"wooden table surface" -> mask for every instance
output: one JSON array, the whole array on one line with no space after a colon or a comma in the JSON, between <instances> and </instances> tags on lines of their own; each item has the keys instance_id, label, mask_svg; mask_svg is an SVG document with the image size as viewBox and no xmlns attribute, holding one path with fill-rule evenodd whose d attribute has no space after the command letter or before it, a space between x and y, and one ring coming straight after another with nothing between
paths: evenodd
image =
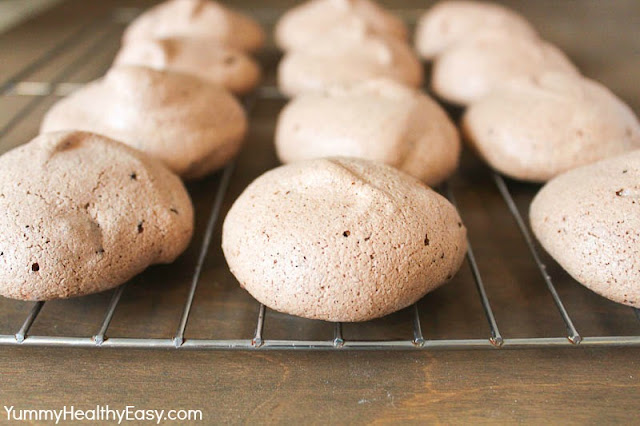
<instances>
[{"instance_id":1,"label":"wooden table surface","mask_svg":"<svg viewBox=\"0 0 640 426\"><path fill-rule=\"evenodd\" d=\"M640 348L585 348L509 350L390 352L233 352L13 347L0 347L0 404L20 408L60 408L65 404L87 409L98 404L118 407L203 409L206 422L345 423L441 422L610 423L636 423L640 406ZM510 337L561 335L566 332L532 260L484 165L465 154L461 173L452 181L502 333ZM640 0L548 0L536 1L506 1L533 22L543 37L562 47L586 75L603 83L640 112ZM0 36L0 84L88 23L92 26L77 44L18 80L83 83L103 74L117 48L120 31L100 24L100 16L116 7L145 7L153 2L143 0L90 2L70 0ZM201 231L186 254L174 266L153 268L127 287L109 330L109 336L172 336L179 318L202 236ZM188 327L188 336L229 338L253 333L257 304L236 285L219 250L220 228L217 224ZM467 338L487 335L487 325L467 265L451 283L420 301L423 331L428 338ZM602 299L573 282L558 266L549 261L549 269L573 319L585 335L638 335L640 325L629 309ZM275 118L284 101L276 99L259 100L252 115L250 134L223 206L223 214L246 185L260 173L278 164L271 145ZM34 324L32 334L85 336L95 334L111 292L79 299L48 303ZM0 152L25 142L35 135L41 115L58 98L9 95L0 98L0 128L11 127L0 135ZM330 338L333 328L327 323L294 319L270 312L265 331L270 338L286 338L293 332L297 337ZM404 338L410 313L403 311L383 320L345 327L345 335L363 338ZM0 304L0 334L16 331L32 305L1 299ZM291 2L280 0L266 4L243 0L233 3L270 24ZM189 186L198 212L207 211L219 175ZM410 21L432 2L404 1L386 2ZM522 212L538 187L510 182ZM278 55L271 48L259 55L268 83L272 83ZM83 61L80 52L100 42L90 61ZM198 213L198 229L203 230L207 215ZM26 107L29 112L16 121L16 112Z\"/></svg>"}]
</instances>

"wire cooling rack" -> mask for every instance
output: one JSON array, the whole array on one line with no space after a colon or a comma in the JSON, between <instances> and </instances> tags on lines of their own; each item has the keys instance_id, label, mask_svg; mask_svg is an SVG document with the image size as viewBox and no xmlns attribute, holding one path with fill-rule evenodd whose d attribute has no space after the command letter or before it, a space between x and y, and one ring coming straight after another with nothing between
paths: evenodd
<instances>
[{"instance_id":1,"label":"wire cooling rack","mask_svg":"<svg viewBox=\"0 0 640 426\"><path fill-rule=\"evenodd\" d=\"M186 335L199 286L212 284L203 279L203 269L209 255L221 248L212 244L225 210L233 199L228 192L237 166L235 160L208 182L216 188L198 199L205 208L196 212L209 218L196 229L198 247L192 251L194 259L185 299L173 301L181 306L173 334L160 337L154 336L119 337L107 335L122 298L132 284L126 284L114 290L101 319L93 327L96 332L73 336L31 332L46 302L34 302L17 330L0 330L0 345L93 347L100 348L232 349L258 350L271 349L331 349L336 350L415 349L471 349L494 348L615 346L640 346L640 322L632 335L586 335L579 332L580 327L571 316L543 260L544 254L535 243L516 200L524 186L507 180L491 170L483 170L501 198L501 209L508 211L516 231L509 237L521 239L536 270L535 291L547 291L566 332L561 334L525 336L508 337L502 334L481 271L491 270L493 262L481 265L476 257L472 230L465 268L469 268L470 278L487 324L484 333L462 338L448 336L446 326L442 337L432 337L423 332L424 316L438 316L433 307L426 314L418 302L393 319L376 320L370 328L385 327L384 321L394 322L393 327L407 330L408 337L387 339L360 337L358 333L346 338L342 323L323 324L332 330L326 339L298 337L297 332L306 327L297 325L297 321L306 321L270 311L246 296L249 306L255 306L252 334L235 338L212 338ZM0 149L4 151L27 140L11 136L24 121L39 121L45 106L60 96L68 94L80 84L68 81L83 67L93 69L80 79L88 80L96 77L106 70L119 41L119 35L126 23L139 13L139 9L118 8L91 21L32 61L16 71L0 85L1 100L9 106L10 113L0 128ZM267 75L262 86L244 102L251 121L255 104L265 100L285 102ZM596 319L609 317L607 309L616 311L614 318L619 318L623 310L640 321L640 312L607 301L596 296L588 296L594 298L596 305L604 310ZM282 331L273 339L265 331L268 314L285 320L284 334L291 333L291 337L281 338ZM440 191L453 203L458 205L453 184L444 184ZM460 207L462 216L473 217L475 206ZM530 301L525 298L513 302L528 305L540 302L538 297ZM24 306L24 302L4 300L6 306ZM589 292L572 281L572 292ZM273 20L274 11L267 10L264 18ZM532 316L527 321L535 322L542 319ZM226 319L222 326L231 324L234 319ZM46 80L33 79L40 75L47 75ZM415 11L405 11L405 15L415 16ZM97 34L89 41L85 40L89 34ZM500 259L506 264L515 259ZM271 117L272 122L277 116L276 110ZM562 281L571 281L563 274ZM56 309L65 309L63 305L57 305ZM55 71L42 72L49 67ZM525 190L530 196L531 188Z\"/></svg>"}]
</instances>

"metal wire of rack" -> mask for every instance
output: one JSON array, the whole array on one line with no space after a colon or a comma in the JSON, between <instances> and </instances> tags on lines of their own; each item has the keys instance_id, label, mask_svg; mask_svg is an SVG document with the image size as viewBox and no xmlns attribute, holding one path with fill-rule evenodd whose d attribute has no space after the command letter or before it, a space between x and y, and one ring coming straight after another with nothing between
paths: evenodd
<instances>
[{"instance_id":1,"label":"metal wire of rack","mask_svg":"<svg viewBox=\"0 0 640 426\"><path fill-rule=\"evenodd\" d=\"M236 166L235 161L222 170L211 203L208 219L191 279L188 293L173 335L162 338L108 337L107 333L122 296L128 286L123 285L114 290L102 321L96 325L96 334L77 337L66 336L32 335L29 332L46 302L35 302L18 330L10 334L0 334L0 345L89 347L98 348L134 348L197 349L291 350L299 349L354 350L406 350L553 347L616 346L640 346L640 335L616 336L586 336L579 333L542 260L535 243L504 178L496 172L490 172L493 180L521 234L560 315L566 327L566 335L557 337L506 337L501 334L480 270L471 240L468 245L467 260L488 326L486 337L459 339L430 339L423 334L418 303L411 306L411 323L406 326L411 329L413 338L404 340L369 340L345 339L341 322L333 325L333 338L325 340L271 339L263 333L269 310L263 305L259 305L253 335L235 339L184 338L201 276L203 265L210 250L214 230L220 219L222 208ZM38 58L15 73L0 85L0 96L33 96L0 129L0 139L6 135L38 106L46 96L67 94L78 85L64 81L78 66L91 58L92 52L101 47L109 37L122 28L115 25L83 51L78 58L58 71L48 82L34 82L24 80L47 63L73 46L99 22L124 23L135 15L136 10L118 9L114 13L100 17L89 23ZM256 99L277 99L282 97L274 86L262 86L245 103L249 117ZM444 184L442 192L456 206L455 192L450 185ZM640 322L640 310L634 309L635 315Z\"/></svg>"}]
</instances>

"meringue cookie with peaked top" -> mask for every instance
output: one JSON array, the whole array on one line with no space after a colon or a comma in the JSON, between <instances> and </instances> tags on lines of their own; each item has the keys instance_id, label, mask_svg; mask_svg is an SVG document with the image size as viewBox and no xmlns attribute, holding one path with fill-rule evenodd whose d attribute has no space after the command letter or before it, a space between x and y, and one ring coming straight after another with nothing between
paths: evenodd
<instances>
[{"instance_id":1,"label":"meringue cookie with peaked top","mask_svg":"<svg viewBox=\"0 0 640 426\"><path fill-rule=\"evenodd\" d=\"M303 317L331 321L363 321L383 316L413 304L427 293L449 280L459 269L466 251L466 230L454 206L416 179L389 166L360 159L331 158L297 162L274 169L262 175L249 185L232 206L223 224L222 247L231 271L242 286L260 302L275 310Z\"/></svg>"},{"instance_id":2,"label":"meringue cookie with peaked top","mask_svg":"<svg viewBox=\"0 0 640 426\"><path fill-rule=\"evenodd\" d=\"M362 30L368 30L374 33L396 38L401 41L406 41L408 34L407 28L399 18L387 11L371 0L310 0L287 11L279 20L276 25L274 35L276 43L282 50L298 49L313 41L323 37L328 31L341 30L350 31L356 28Z\"/></svg>"},{"instance_id":3,"label":"meringue cookie with peaked top","mask_svg":"<svg viewBox=\"0 0 640 426\"><path fill-rule=\"evenodd\" d=\"M137 39L148 39L176 37L202 38L216 43L230 46L245 51L254 51L262 47L265 41L265 34L260 25L250 17L226 7L217 2L206 0L168 0L151 8L143 13L132 22L125 31L123 38L124 43Z\"/></svg>"},{"instance_id":4,"label":"meringue cookie with peaked top","mask_svg":"<svg viewBox=\"0 0 640 426\"><path fill-rule=\"evenodd\" d=\"M578 70L558 48L540 39L515 37L501 31L487 30L478 33L456 44L437 57L433 68L431 85L434 92L443 99L455 104L466 105L478 100L504 82L515 77L536 75L549 71L561 72L575 75L579 74Z\"/></svg>"},{"instance_id":5,"label":"meringue cookie with peaked top","mask_svg":"<svg viewBox=\"0 0 640 426\"><path fill-rule=\"evenodd\" d=\"M239 150L247 130L247 121L244 110L237 100L223 87L186 74L154 70L150 68L133 66L114 67L102 78L89 84L56 103L46 114L41 127L42 132L58 130L85 130L105 135L129 145L163 161L169 168L185 179L194 179L202 177L222 167L232 159Z\"/></svg>"},{"instance_id":6,"label":"meringue cookie with peaked top","mask_svg":"<svg viewBox=\"0 0 640 426\"><path fill-rule=\"evenodd\" d=\"M622 155L572 170L553 179L535 196L530 208L530 218L532 229L546 251L576 280L593 291L613 301L640 309L640 151L636 150Z\"/></svg>"},{"instance_id":7,"label":"meringue cookie with peaked top","mask_svg":"<svg viewBox=\"0 0 640 426\"><path fill-rule=\"evenodd\" d=\"M463 130L466 137L482 158L495 169L513 178L537 182L542 182L573 168L636 149L640 149L640 125L632 110L605 87L594 81L577 75L558 73L545 73L538 76L517 78L503 85L469 107L463 119Z\"/></svg>"},{"instance_id":8,"label":"meringue cookie with peaked top","mask_svg":"<svg viewBox=\"0 0 640 426\"><path fill-rule=\"evenodd\" d=\"M489 29L502 31L514 37L537 38L536 31L527 20L514 11L495 3L485 2L449 0L440 2L429 9L421 16L418 22L415 37L416 48L421 57L430 60L476 32Z\"/></svg>"},{"instance_id":9,"label":"meringue cookie with peaked top","mask_svg":"<svg viewBox=\"0 0 640 426\"><path fill-rule=\"evenodd\" d=\"M114 65L137 65L146 66L156 69L187 73L220 85L235 93L242 94L250 91L258 84L260 77L260 69L256 61L241 50L199 38L177 37L175 38L131 40L122 46L115 59Z\"/></svg>"},{"instance_id":10,"label":"meringue cookie with peaked top","mask_svg":"<svg viewBox=\"0 0 640 426\"><path fill-rule=\"evenodd\" d=\"M124 283L153 264L173 262L187 247L193 232L193 208L189 196L180 179L159 162L132 148L99 135L82 132L55 132L43 134L0 157L0 295L20 300L47 300L85 295L106 290Z\"/></svg>"},{"instance_id":11,"label":"meringue cookie with peaked top","mask_svg":"<svg viewBox=\"0 0 640 426\"><path fill-rule=\"evenodd\" d=\"M416 177L429 185L436 185L448 177L457 167L461 148L457 129L440 106L421 91L407 87L388 79L378 79L343 87L330 88L327 92L302 94L291 101L280 114L276 131L276 147L279 158L285 163L307 159L336 156L355 157L386 163Z\"/></svg>"},{"instance_id":12,"label":"meringue cookie with peaked top","mask_svg":"<svg viewBox=\"0 0 640 426\"><path fill-rule=\"evenodd\" d=\"M302 48L287 52L279 64L278 73L278 86L285 95L294 96L305 92L322 91L332 86L351 84L374 78L386 77L412 87L421 86L423 79L423 69L418 59L407 44L396 39L375 34L365 30L357 29L347 34L343 31L332 31Z\"/></svg>"}]
</instances>

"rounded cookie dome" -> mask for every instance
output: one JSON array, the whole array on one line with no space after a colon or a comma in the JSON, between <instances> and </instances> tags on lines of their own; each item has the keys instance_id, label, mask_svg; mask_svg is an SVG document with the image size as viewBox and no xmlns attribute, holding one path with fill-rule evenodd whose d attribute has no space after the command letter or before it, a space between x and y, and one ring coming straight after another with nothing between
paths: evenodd
<instances>
[{"instance_id":1,"label":"rounded cookie dome","mask_svg":"<svg viewBox=\"0 0 640 426\"><path fill-rule=\"evenodd\" d=\"M382 162L397 168L421 180L429 185L436 185L453 173L457 167L461 148L457 130L443 109L434 101L420 91L407 87L388 79L379 79L340 88L333 88L324 93L313 93L303 94L293 99L281 112L276 131L276 146L279 158L285 163L308 159L337 156L354 157Z\"/></svg>"},{"instance_id":2,"label":"rounded cookie dome","mask_svg":"<svg viewBox=\"0 0 640 426\"><path fill-rule=\"evenodd\" d=\"M348 85L369 79L385 77L413 87L421 86L423 79L423 69L418 59L406 43L390 38L359 30L348 35L334 31L300 49L287 52L278 67L278 86L285 95L294 96L305 92L322 91L334 85Z\"/></svg>"},{"instance_id":3,"label":"rounded cookie dome","mask_svg":"<svg viewBox=\"0 0 640 426\"><path fill-rule=\"evenodd\" d=\"M539 76L523 77L511 80L470 106L463 118L463 129L466 137L481 157L495 169L513 178L541 183L568 170L635 149L640 149L640 124L631 109L601 84L580 76L560 73L544 73Z\"/></svg>"},{"instance_id":4,"label":"rounded cookie dome","mask_svg":"<svg viewBox=\"0 0 640 426\"><path fill-rule=\"evenodd\" d=\"M193 208L188 194L179 178L159 162L127 146L99 135L81 132L57 132L44 134L0 157L0 295L23 300L46 300L79 296L106 290L122 284L153 264L171 262L186 249L193 233Z\"/></svg>"},{"instance_id":5,"label":"rounded cookie dome","mask_svg":"<svg viewBox=\"0 0 640 426\"><path fill-rule=\"evenodd\" d=\"M458 43L437 57L433 68L431 85L434 92L445 100L455 104L467 105L478 100L509 79L524 76L536 75L549 71L561 72L575 75L579 74L576 68L562 52L554 46L541 40L514 37L507 33L486 30Z\"/></svg>"},{"instance_id":6,"label":"rounded cookie dome","mask_svg":"<svg viewBox=\"0 0 640 426\"><path fill-rule=\"evenodd\" d=\"M470 1L449 0L440 2L429 9L421 16L418 22L415 37L416 48L421 57L428 59L432 59L457 43L479 31L490 29L503 31L511 37L524 37L533 38L537 37L536 32L529 22L514 11L495 3Z\"/></svg>"},{"instance_id":7,"label":"rounded cookie dome","mask_svg":"<svg viewBox=\"0 0 640 426\"><path fill-rule=\"evenodd\" d=\"M388 166L359 159L333 158L299 162L279 167L266 173L251 183L231 207L223 226L222 248L231 270L241 285L259 301L272 309L308 318L332 321L363 321L383 316L410 305L452 277L460 267L466 251L466 231L456 210L448 201L415 179Z\"/></svg>"},{"instance_id":8,"label":"rounded cookie dome","mask_svg":"<svg viewBox=\"0 0 640 426\"><path fill-rule=\"evenodd\" d=\"M530 207L530 219L532 228L536 236L546 250L571 276L591 290L616 302L640 309L640 184L640 150L572 170L553 179L537 194Z\"/></svg>"},{"instance_id":9,"label":"rounded cookie dome","mask_svg":"<svg viewBox=\"0 0 640 426\"><path fill-rule=\"evenodd\" d=\"M114 66L123 65L139 65L161 70L166 70L190 74L216 84L220 84L230 91L235 93L242 94L250 91L258 84L260 77L260 68L256 61L241 50L220 44L213 43L204 39L180 37L182 38L173 38L133 40L124 44L118 53L114 62Z\"/></svg>"},{"instance_id":10,"label":"rounded cookie dome","mask_svg":"<svg viewBox=\"0 0 640 426\"><path fill-rule=\"evenodd\" d=\"M365 29L378 34L396 38L401 41L406 41L408 34L407 28L399 18L387 11L371 0L310 0L287 11L278 21L276 25L274 35L276 43L282 50L288 50L302 48L307 44L322 37L329 31L342 30Z\"/></svg>"},{"instance_id":11,"label":"rounded cookie dome","mask_svg":"<svg viewBox=\"0 0 640 426\"><path fill-rule=\"evenodd\" d=\"M236 99L222 87L185 74L154 70L146 67L120 66L111 69L104 78L91 83L58 102L47 113L40 128L42 132L61 130L82 130L99 133L122 142L162 160L169 168L185 179L200 178L220 168L233 158L240 148L247 129L247 120L243 109Z\"/></svg>"},{"instance_id":12,"label":"rounded cookie dome","mask_svg":"<svg viewBox=\"0 0 640 426\"><path fill-rule=\"evenodd\" d=\"M253 19L243 14L228 8L217 2L206 0L168 0L153 7L143 13L130 24L125 31L122 41L127 42L136 39L149 39L175 37L203 38L246 51L254 51L262 47L265 41L265 34L260 25Z\"/></svg>"}]
</instances>

